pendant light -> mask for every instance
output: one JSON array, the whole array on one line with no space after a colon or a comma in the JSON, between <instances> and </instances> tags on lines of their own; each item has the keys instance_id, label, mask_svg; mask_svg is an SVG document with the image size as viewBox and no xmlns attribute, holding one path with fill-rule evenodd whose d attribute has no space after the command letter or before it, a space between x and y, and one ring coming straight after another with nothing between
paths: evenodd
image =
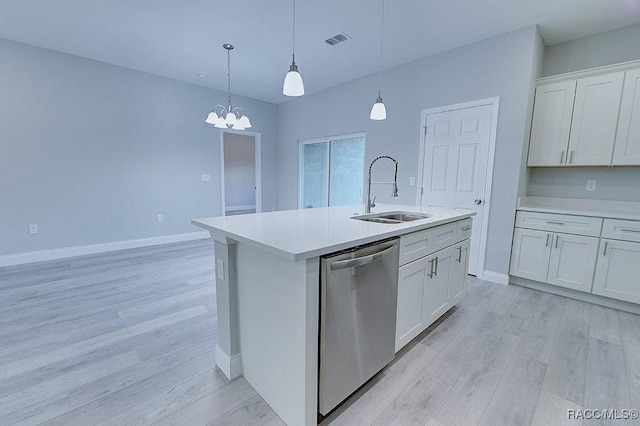
<instances>
[{"instance_id":1,"label":"pendant light","mask_svg":"<svg viewBox=\"0 0 640 426\"><path fill-rule=\"evenodd\" d=\"M205 121L206 123L211 124L218 128L231 128L235 130L244 130L252 126L248 117L244 112L244 109L240 107L233 107L231 100L230 58L230 51L234 49L234 46L230 44L223 44L223 48L227 50L227 59L228 91L227 96L228 106L226 107L220 104L216 105L208 115Z\"/></svg>"},{"instance_id":2,"label":"pendant light","mask_svg":"<svg viewBox=\"0 0 640 426\"><path fill-rule=\"evenodd\" d=\"M296 2L293 0L293 24L292 61L290 68L285 77L283 88L283 94L287 96L300 96L304 95L304 84L301 75L298 70L298 67L295 61L295 17L296 19L295 6Z\"/></svg>"},{"instance_id":3,"label":"pendant light","mask_svg":"<svg viewBox=\"0 0 640 426\"><path fill-rule=\"evenodd\" d=\"M381 73L382 69L383 47L384 19L385 0L382 0L381 28L380 45L380 55L378 77L378 96L371 110L370 115L370 120L386 120L386 108L382 100L380 86L381 88Z\"/></svg>"}]
</instances>

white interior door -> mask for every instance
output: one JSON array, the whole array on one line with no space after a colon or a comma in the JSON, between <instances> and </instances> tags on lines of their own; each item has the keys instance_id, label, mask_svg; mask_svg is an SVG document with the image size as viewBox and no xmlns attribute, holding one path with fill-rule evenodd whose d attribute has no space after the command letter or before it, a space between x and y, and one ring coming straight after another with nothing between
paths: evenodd
<instances>
[{"instance_id":1,"label":"white interior door","mask_svg":"<svg viewBox=\"0 0 640 426\"><path fill-rule=\"evenodd\" d=\"M469 259L469 274L478 275L483 230L486 199L487 175L490 159L489 153L493 126L493 104L486 104L431 113L427 112L424 118L425 131L422 185L422 193L420 197L420 205L430 207L442 207L459 210L476 211L473 221Z\"/></svg>"}]
</instances>

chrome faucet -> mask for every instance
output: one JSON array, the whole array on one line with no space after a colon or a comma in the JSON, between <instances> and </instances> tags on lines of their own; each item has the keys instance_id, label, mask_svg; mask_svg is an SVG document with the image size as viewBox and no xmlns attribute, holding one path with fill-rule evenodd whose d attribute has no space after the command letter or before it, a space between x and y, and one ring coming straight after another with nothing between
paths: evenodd
<instances>
[{"instance_id":1,"label":"chrome faucet","mask_svg":"<svg viewBox=\"0 0 640 426\"><path fill-rule=\"evenodd\" d=\"M398 169L398 162L393 158L389 156L379 156L372 161L369 167L368 176L368 183L366 197L365 209L365 213L370 213L372 207L375 207L375 195L372 201L371 199L371 184L389 184L393 185L392 197L397 197L398 195L397 175ZM379 160L385 158L390 160L395 163L395 169L394 180L393 182L389 181L388 182L382 181L372 182L372 168L375 162Z\"/></svg>"}]
</instances>

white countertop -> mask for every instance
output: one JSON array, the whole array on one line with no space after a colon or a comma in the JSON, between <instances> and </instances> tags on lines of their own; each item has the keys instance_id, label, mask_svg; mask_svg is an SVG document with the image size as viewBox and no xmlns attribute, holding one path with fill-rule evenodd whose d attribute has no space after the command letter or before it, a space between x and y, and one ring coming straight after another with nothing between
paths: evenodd
<instances>
[{"instance_id":1,"label":"white countertop","mask_svg":"<svg viewBox=\"0 0 640 426\"><path fill-rule=\"evenodd\" d=\"M363 213L363 205L291 210L243 215L214 217L193 219L191 223L211 232L215 238L227 238L259 247L294 261L315 257L360 245L408 233L473 216L476 212L455 210L384 204L371 209L373 214L389 211L406 211L433 214L429 218L396 224L377 223L351 219L354 215Z\"/></svg>"},{"instance_id":2,"label":"white countertop","mask_svg":"<svg viewBox=\"0 0 640 426\"><path fill-rule=\"evenodd\" d=\"M565 198L537 197L521 197L518 201L518 210L577 215L618 219L640 220L640 203L635 202Z\"/></svg>"}]
</instances>

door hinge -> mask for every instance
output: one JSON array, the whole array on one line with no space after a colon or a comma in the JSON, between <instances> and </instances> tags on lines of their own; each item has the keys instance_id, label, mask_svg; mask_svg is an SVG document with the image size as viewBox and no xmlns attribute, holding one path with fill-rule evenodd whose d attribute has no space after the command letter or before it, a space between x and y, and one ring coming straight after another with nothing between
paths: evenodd
<instances>
[{"instance_id":1,"label":"door hinge","mask_svg":"<svg viewBox=\"0 0 640 426\"><path fill-rule=\"evenodd\" d=\"M423 195L424 189L422 186L420 190L420 195Z\"/></svg>"},{"instance_id":2,"label":"door hinge","mask_svg":"<svg viewBox=\"0 0 640 426\"><path fill-rule=\"evenodd\" d=\"M427 136L428 126L424 126L424 135Z\"/></svg>"}]
</instances>

